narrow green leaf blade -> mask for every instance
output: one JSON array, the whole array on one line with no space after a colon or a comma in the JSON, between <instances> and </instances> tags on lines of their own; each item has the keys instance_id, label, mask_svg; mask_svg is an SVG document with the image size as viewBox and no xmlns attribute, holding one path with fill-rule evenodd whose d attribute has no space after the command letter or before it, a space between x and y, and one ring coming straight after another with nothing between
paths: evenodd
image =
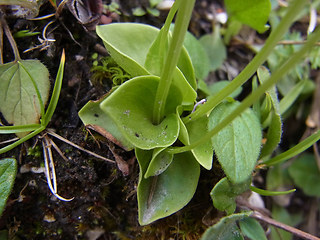
<instances>
[{"instance_id":1,"label":"narrow green leaf blade","mask_svg":"<svg viewBox=\"0 0 320 240\"><path fill-rule=\"evenodd\" d=\"M15 180L17 169L17 164L15 159L9 158L4 159L0 160L0 217L3 211L7 200L9 196Z\"/></svg>"},{"instance_id":2,"label":"narrow green leaf blade","mask_svg":"<svg viewBox=\"0 0 320 240\"><path fill-rule=\"evenodd\" d=\"M153 117L153 109L157 87L159 82L159 77L153 76L142 76L131 79L123 84L100 104L101 109L115 122L122 135L134 146L143 149L150 149L158 147L167 147L174 143L179 134L179 120L175 110L182 101L182 95L180 91L172 86L169 93L166 106L165 113L166 116L162 122L158 125L154 125L152 121Z\"/></svg>"},{"instance_id":3,"label":"narrow green leaf blade","mask_svg":"<svg viewBox=\"0 0 320 240\"><path fill-rule=\"evenodd\" d=\"M150 177L146 179L143 177L152 156L152 151L147 151L139 149L136 149L136 154L140 168L140 174L137 192L139 213L139 223L142 225L146 225L157 220L168 216L183 208L192 198L195 192L200 174L200 169L199 165L190 152L174 155L174 159L168 168L161 174L155 177Z\"/></svg>"},{"instance_id":4,"label":"narrow green leaf blade","mask_svg":"<svg viewBox=\"0 0 320 240\"><path fill-rule=\"evenodd\" d=\"M5 118L10 124L17 125L24 125L37 124L44 110L44 106L48 99L50 86L49 73L46 67L38 60L21 60L21 61L4 64L0 66L0 110ZM19 133L18 136L23 137L28 133Z\"/></svg>"},{"instance_id":5,"label":"narrow green leaf blade","mask_svg":"<svg viewBox=\"0 0 320 240\"><path fill-rule=\"evenodd\" d=\"M260 125L259 121L254 113L251 109L247 109L230 124L214 136L212 138L212 142L215 153L229 180L234 183L240 183L249 178L254 168L260 152L261 140L262 138ZM208 126L210 131L219 123L235 109L240 103L235 101L233 102L226 102L219 105L210 113Z\"/></svg>"}]
</instances>

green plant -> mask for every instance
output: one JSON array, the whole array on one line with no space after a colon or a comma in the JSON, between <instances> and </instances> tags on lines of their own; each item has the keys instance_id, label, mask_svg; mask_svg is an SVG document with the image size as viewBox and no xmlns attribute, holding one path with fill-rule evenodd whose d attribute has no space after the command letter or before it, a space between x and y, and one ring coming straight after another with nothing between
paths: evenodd
<instances>
[{"instance_id":1,"label":"green plant","mask_svg":"<svg viewBox=\"0 0 320 240\"><path fill-rule=\"evenodd\" d=\"M219 192L230 198L229 207L224 206L220 207L231 215L235 208L234 197L250 188L251 175L260 156L266 165L285 160L289 153L284 153L273 159L269 157L279 143L281 136L281 123L278 100L273 86L294 66L302 59L320 37L320 29L311 35L306 44L294 54L270 76L261 68L258 72L259 83L254 80L252 93L240 103L229 96L251 78L251 77L265 61L307 1L294 1L277 27L273 29L264 46L242 72L232 81L212 96L208 97L206 103L201 105L197 104L197 85L195 73L204 73L208 70L194 69L197 64L192 63L187 50L183 47L184 39L195 0L177 0L170 11L164 26L159 30L148 25L128 23L111 24L97 27L97 33L102 39L107 49L113 58L132 78L96 102L90 102L78 113L84 124L94 126L116 143L128 150L134 149L140 168L140 175L137 191L140 224L145 225L176 212L189 202L196 189L200 173L200 165L210 170L212 168L213 150L227 177L223 183L217 184L213 191ZM320 138L320 131L303 143L293 151L295 155L304 150ZM260 152L262 136L262 125L264 121L267 129L267 142ZM256 11L270 11L270 3L254 10ZM169 28L176 12L177 14L174 29L171 35ZM255 28L261 29L267 19L263 18ZM242 186L234 191L227 190L231 186ZM260 103L259 99L264 96L264 100Z\"/></svg>"},{"instance_id":2,"label":"green plant","mask_svg":"<svg viewBox=\"0 0 320 240\"><path fill-rule=\"evenodd\" d=\"M5 158L7 159L1 159L0 162L0 217L4 209L7 199L8 198L14 183L15 178L17 170L17 164L15 159L9 158Z\"/></svg>"}]
</instances>

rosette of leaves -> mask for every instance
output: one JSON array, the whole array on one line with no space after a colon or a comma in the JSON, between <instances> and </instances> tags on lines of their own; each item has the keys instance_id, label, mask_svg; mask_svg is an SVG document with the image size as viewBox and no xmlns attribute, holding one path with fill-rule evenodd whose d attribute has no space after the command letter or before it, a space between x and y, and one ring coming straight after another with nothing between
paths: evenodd
<instances>
[{"instance_id":1,"label":"rosette of leaves","mask_svg":"<svg viewBox=\"0 0 320 240\"><path fill-rule=\"evenodd\" d=\"M138 196L139 218L140 224L145 225L176 212L187 204L195 193L200 173L200 165L209 170L212 166L213 154L213 149L228 178L234 183L244 182L249 179L259 155L261 142L261 130L260 123L255 113L249 109L242 113L230 124L213 137L212 131L222 122L228 114L238 107L240 103L230 98L229 101L221 101L217 107L191 120L187 115L191 113L197 98L197 83L195 77L195 71L187 50L183 46L183 40L188 24L185 19L179 23L179 15L187 15L185 8L189 8L191 14L190 2L181 4L184 1L176 1L168 16L166 23L161 30L144 24L128 23L116 23L97 27L97 33L104 42L105 47L113 58L132 78L95 103L91 101L78 113L82 121L127 150L135 149L136 156L140 167L140 174L137 192ZM173 33L168 32L174 15L178 9L177 17ZM159 101L159 92L167 94L163 101ZM205 142L200 140L207 135ZM184 145L187 149L181 149Z\"/></svg>"}]
</instances>

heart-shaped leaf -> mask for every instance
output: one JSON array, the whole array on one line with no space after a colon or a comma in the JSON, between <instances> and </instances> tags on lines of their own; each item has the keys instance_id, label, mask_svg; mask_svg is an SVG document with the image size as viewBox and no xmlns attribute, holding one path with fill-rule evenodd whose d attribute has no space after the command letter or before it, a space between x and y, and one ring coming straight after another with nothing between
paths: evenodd
<instances>
[{"instance_id":1,"label":"heart-shaped leaf","mask_svg":"<svg viewBox=\"0 0 320 240\"><path fill-rule=\"evenodd\" d=\"M4 209L5 205L10 193L13 186L16 175L17 169L17 164L15 159L8 158L0 160L0 217Z\"/></svg>"},{"instance_id":2,"label":"heart-shaped leaf","mask_svg":"<svg viewBox=\"0 0 320 240\"><path fill-rule=\"evenodd\" d=\"M161 218L163 218L172 214L184 207L191 199L195 192L200 174L200 169L199 165L190 152L174 155L174 159L168 168L161 174L154 177L150 177L146 179L143 177L149 164L150 160L152 157L152 151L145 151L140 149L136 149L136 154L140 168L140 174L137 192L139 213L139 223L142 225L146 225Z\"/></svg>"},{"instance_id":3,"label":"heart-shaped leaf","mask_svg":"<svg viewBox=\"0 0 320 240\"><path fill-rule=\"evenodd\" d=\"M260 152L261 142L262 137L261 132L260 123L254 112L250 109L248 109L240 115L230 124L212 137L212 142L215 153L229 180L233 183L240 183L249 178L254 168ZM224 102L217 106L211 113L209 117L209 130L211 130L235 109L240 103L235 101L233 102Z\"/></svg>"},{"instance_id":4,"label":"heart-shaped leaf","mask_svg":"<svg viewBox=\"0 0 320 240\"><path fill-rule=\"evenodd\" d=\"M44 106L48 99L50 86L49 73L46 67L38 60L20 60L22 61L13 62L1 65L0 66L0 110L5 118L10 124L17 125L37 124L44 110ZM17 136L22 137L28 133L21 133Z\"/></svg>"},{"instance_id":5,"label":"heart-shaped leaf","mask_svg":"<svg viewBox=\"0 0 320 240\"><path fill-rule=\"evenodd\" d=\"M92 128L111 141L121 147L128 151L132 150L134 148L132 144L122 135L118 127L112 119L100 108L100 103L108 96L105 96L98 101L89 101L79 112L79 116L83 123L88 127Z\"/></svg>"},{"instance_id":6,"label":"heart-shaped leaf","mask_svg":"<svg viewBox=\"0 0 320 240\"><path fill-rule=\"evenodd\" d=\"M196 159L199 163L201 165L205 168L209 170L211 169L212 165L213 153L213 149L211 141L209 141L196 147L191 150L191 151ZM192 121L185 125L188 131L190 142L191 144L195 142L208 133L208 119L206 116L200 118L195 121Z\"/></svg>"},{"instance_id":7,"label":"heart-shaped leaf","mask_svg":"<svg viewBox=\"0 0 320 240\"><path fill-rule=\"evenodd\" d=\"M148 75L150 76L142 76L131 79L122 85L113 93L103 101L100 106L103 111L112 118L125 138L134 146L143 149L150 149L160 147L167 147L174 143L179 134L179 120L175 110L182 101L182 95L180 91L173 86L170 89L165 110L165 119L158 125L153 125L153 110L156 92L159 81L159 77Z\"/></svg>"}]
</instances>

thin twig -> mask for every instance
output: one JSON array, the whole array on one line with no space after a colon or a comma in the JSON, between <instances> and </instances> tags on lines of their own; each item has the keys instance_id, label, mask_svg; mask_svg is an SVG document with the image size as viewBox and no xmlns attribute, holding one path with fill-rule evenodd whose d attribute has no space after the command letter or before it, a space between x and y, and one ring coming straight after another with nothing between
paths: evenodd
<instances>
[{"instance_id":1,"label":"thin twig","mask_svg":"<svg viewBox=\"0 0 320 240\"><path fill-rule=\"evenodd\" d=\"M317 237L305 232L298 229L285 224L277 221L273 219L263 215L256 211L254 211L250 216L257 219L272 225L278 228L280 228L297 236L300 238L308 240L320 240L320 238Z\"/></svg>"},{"instance_id":2,"label":"thin twig","mask_svg":"<svg viewBox=\"0 0 320 240\"><path fill-rule=\"evenodd\" d=\"M297 41L291 40L281 40L283 41L279 41L278 44L279 45L301 45L306 43L308 41L306 40ZM314 45L319 46L320 46L320 42L318 42Z\"/></svg>"},{"instance_id":3,"label":"thin twig","mask_svg":"<svg viewBox=\"0 0 320 240\"><path fill-rule=\"evenodd\" d=\"M104 157L88 150L68 140L53 132L49 130L45 131L52 136L72 146L93 156L100 159L104 160L111 163L115 164L116 162L110 159Z\"/></svg>"},{"instance_id":4,"label":"thin twig","mask_svg":"<svg viewBox=\"0 0 320 240\"><path fill-rule=\"evenodd\" d=\"M0 142L0 145L9 143L14 142L20 138L16 137L5 141Z\"/></svg>"},{"instance_id":5,"label":"thin twig","mask_svg":"<svg viewBox=\"0 0 320 240\"><path fill-rule=\"evenodd\" d=\"M14 53L15 59L15 61L19 61L21 59L20 56L16 43L12 35L9 27L4 17L2 15L0 20L3 28L4 32L6 35L8 39Z\"/></svg>"},{"instance_id":6,"label":"thin twig","mask_svg":"<svg viewBox=\"0 0 320 240\"><path fill-rule=\"evenodd\" d=\"M43 149L44 155L44 159L46 174L47 182L50 190L54 196L63 201L71 201L75 198L67 199L65 198L60 196L57 192L57 186L55 169L53 159L51 148L51 145L48 137L46 136L44 136L44 140L42 142Z\"/></svg>"}]
</instances>

